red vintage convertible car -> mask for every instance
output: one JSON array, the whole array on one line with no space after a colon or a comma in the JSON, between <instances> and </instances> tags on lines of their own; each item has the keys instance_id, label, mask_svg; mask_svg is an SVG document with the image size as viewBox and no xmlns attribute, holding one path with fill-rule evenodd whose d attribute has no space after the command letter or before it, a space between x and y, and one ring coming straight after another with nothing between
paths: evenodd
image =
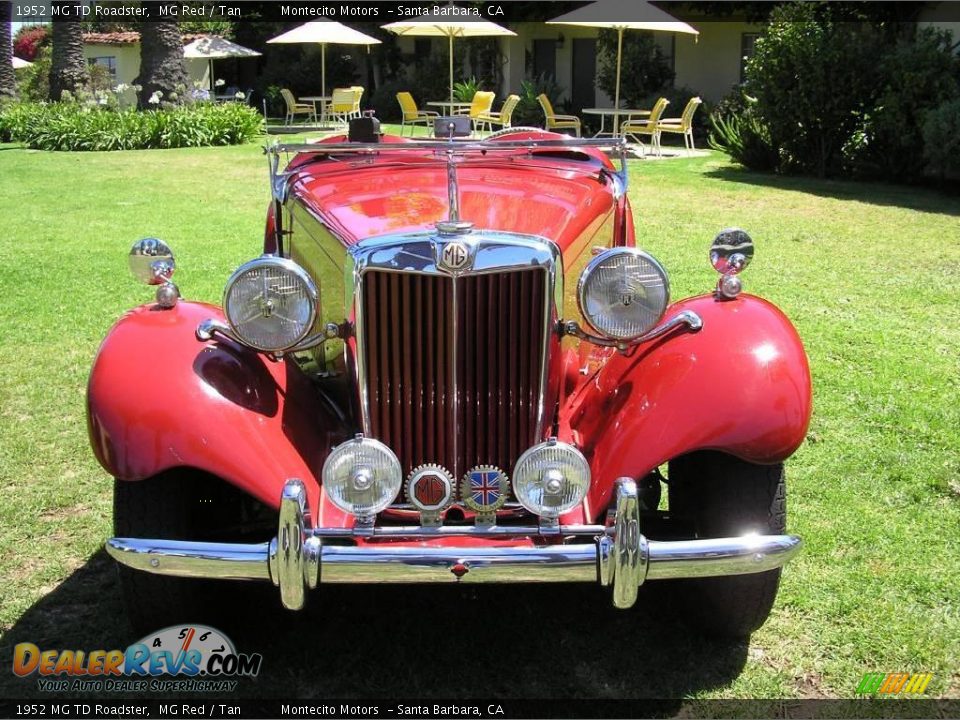
<instances>
[{"instance_id":1,"label":"red vintage convertible car","mask_svg":"<svg viewBox=\"0 0 960 720\"><path fill-rule=\"evenodd\" d=\"M270 147L272 195L262 255L243 265L227 280L222 307L185 300L170 280L175 259L162 240L136 242L129 258L134 275L158 288L156 302L132 309L116 323L99 350L88 385L89 434L95 455L115 480L115 534L106 549L117 560L131 620L144 628L193 619L197 579L260 580L277 585L285 608L300 609L310 590L327 583L464 583L591 582L609 588L615 607L630 608L645 581L670 584L693 621L712 633L743 636L762 625L771 610L783 564L799 550L801 539L785 533L784 462L805 438L811 410L811 381L805 352L795 329L775 305L743 292L739 274L753 257L753 243L741 230L724 230L704 252L720 274L715 289L671 304L666 267L642 249L627 200L625 162L619 170L595 142L532 130L511 130L488 138L415 141L387 136L357 143L344 136L316 144Z\"/></svg>"}]
</instances>

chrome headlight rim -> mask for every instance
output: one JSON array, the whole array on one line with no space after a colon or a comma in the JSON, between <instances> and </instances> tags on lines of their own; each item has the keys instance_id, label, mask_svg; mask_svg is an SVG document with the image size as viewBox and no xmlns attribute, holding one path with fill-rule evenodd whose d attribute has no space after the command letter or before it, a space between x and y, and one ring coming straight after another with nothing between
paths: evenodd
<instances>
[{"instance_id":1,"label":"chrome headlight rim","mask_svg":"<svg viewBox=\"0 0 960 720\"><path fill-rule=\"evenodd\" d=\"M573 510L582 503L589 492L592 481L592 476L589 463L581 450L571 443L565 442L553 437L545 441L532 446L522 453L513 466L513 492L516 499L524 508L533 514L550 521L555 521L562 515ZM585 480L580 496L575 500L556 507L549 507L545 505L537 506L527 502L527 497L523 489L525 482L523 465L531 458L550 449L563 451L569 453L575 462L580 465L580 474Z\"/></svg>"},{"instance_id":2,"label":"chrome headlight rim","mask_svg":"<svg viewBox=\"0 0 960 720\"><path fill-rule=\"evenodd\" d=\"M652 254L635 247L616 247L606 249L591 260L581 274L579 279L576 293L579 312L589 328L601 336L619 342L628 342L643 336L659 325L670 306L670 285L669 276L665 268ZM654 322L640 333L628 335L620 335L611 333L597 326L591 317L586 311L586 299L585 295L590 278L601 266L605 261L617 255L630 255L641 258L650 263L663 280L663 291L664 297L663 306Z\"/></svg>"},{"instance_id":3,"label":"chrome headlight rim","mask_svg":"<svg viewBox=\"0 0 960 720\"><path fill-rule=\"evenodd\" d=\"M243 264L234 271L228 279L223 292L222 305L225 317L232 331L243 344L258 351L267 353L285 351L296 346L308 337L316 324L319 313L319 291L314 280L305 269L293 260L276 255L265 254ZM304 285L310 301L310 316L303 329L294 340L281 347L267 347L251 341L239 329L231 316L228 300L231 291L238 280L247 273L265 267L277 267L293 275Z\"/></svg>"},{"instance_id":4,"label":"chrome headlight rim","mask_svg":"<svg viewBox=\"0 0 960 720\"><path fill-rule=\"evenodd\" d=\"M399 460L393 450L383 442L373 438L358 436L341 443L332 448L325 459L321 471L321 483L331 504L346 514L364 520L369 520L392 505L400 494L403 484L402 468ZM372 503L366 512L358 512L355 508L348 505L341 496L342 489L335 488L334 465L344 456L352 452L357 453L360 448L367 448L382 455L390 469L386 478L381 481L387 491L376 503ZM360 467L354 458L354 473Z\"/></svg>"}]
</instances>

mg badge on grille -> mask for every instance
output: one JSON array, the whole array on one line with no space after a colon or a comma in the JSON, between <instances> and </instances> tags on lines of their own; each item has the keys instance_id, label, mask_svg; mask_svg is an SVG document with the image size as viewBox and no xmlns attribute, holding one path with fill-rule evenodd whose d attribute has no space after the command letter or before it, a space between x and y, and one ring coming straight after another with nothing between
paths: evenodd
<instances>
[{"instance_id":1,"label":"mg badge on grille","mask_svg":"<svg viewBox=\"0 0 960 720\"><path fill-rule=\"evenodd\" d=\"M462 479L460 487L460 498L464 505L478 514L476 521L478 525L491 525L495 523L495 513L505 505L509 491L509 482L505 473L495 466L487 465L480 465L467 472Z\"/></svg>"},{"instance_id":2,"label":"mg badge on grille","mask_svg":"<svg viewBox=\"0 0 960 720\"><path fill-rule=\"evenodd\" d=\"M406 485L406 493L408 500L421 514L421 525L426 526L436 526L440 524L440 512L448 506L453 498L454 480L447 470L439 465L427 464L415 468L409 476Z\"/></svg>"},{"instance_id":3,"label":"mg badge on grille","mask_svg":"<svg viewBox=\"0 0 960 720\"><path fill-rule=\"evenodd\" d=\"M464 269L468 264L470 260L470 252L468 247L465 243L457 241L445 243L440 253L440 263L441 268L451 271L458 271Z\"/></svg>"}]
</instances>

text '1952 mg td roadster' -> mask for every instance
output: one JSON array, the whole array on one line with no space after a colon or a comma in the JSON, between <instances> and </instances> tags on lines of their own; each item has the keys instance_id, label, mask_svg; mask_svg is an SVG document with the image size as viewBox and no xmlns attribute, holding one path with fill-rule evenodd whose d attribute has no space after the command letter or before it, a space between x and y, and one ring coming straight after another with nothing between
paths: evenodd
<instances>
[{"instance_id":1,"label":"text '1952 mg td roadster'","mask_svg":"<svg viewBox=\"0 0 960 720\"><path fill-rule=\"evenodd\" d=\"M782 566L800 549L800 538L786 533L783 462L803 442L811 414L811 381L806 355L794 327L773 304L742 292L740 274L753 257L753 242L743 230L723 230L704 252L719 273L718 284L703 295L670 302L668 273L634 235L623 146L613 146L620 168L592 141L517 128L482 139L339 136L319 143L268 147L272 197L267 214L263 254L238 268L226 282L222 307L185 300L171 280L175 260L164 241L137 241L129 258L134 275L157 288L155 302L128 311L111 329L95 360L88 387L89 434L96 457L115 480L115 535L106 544L119 569L131 620L144 627L188 620L196 580L257 580L276 585L285 608L301 609L312 589L328 583L595 583L609 589L616 608L631 608L645 582L670 583L690 620L712 633L743 637L765 622L775 598Z\"/></svg>"}]
</instances>

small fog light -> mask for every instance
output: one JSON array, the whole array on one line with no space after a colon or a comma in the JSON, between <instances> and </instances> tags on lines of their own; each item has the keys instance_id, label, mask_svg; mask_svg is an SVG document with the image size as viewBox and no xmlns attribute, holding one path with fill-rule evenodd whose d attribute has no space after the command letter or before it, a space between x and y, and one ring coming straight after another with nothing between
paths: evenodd
<instances>
[{"instance_id":1,"label":"small fog light","mask_svg":"<svg viewBox=\"0 0 960 720\"><path fill-rule=\"evenodd\" d=\"M370 518L390 506L398 495L402 480L399 460L389 447L379 441L359 436L334 448L325 461L322 472L322 482L328 498L338 508L359 518Z\"/></svg>"},{"instance_id":2,"label":"small fog light","mask_svg":"<svg viewBox=\"0 0 960 720\"><path fill-rule=\"evenodd\" d=\"M513 471L514 492L518 501L530 512L545 518L554 519L578 505L585 496L590 484L590 472L588 463L580 451L572 445L552 439L528 449L518 460Z\"/></svg>"}]
</instances>

